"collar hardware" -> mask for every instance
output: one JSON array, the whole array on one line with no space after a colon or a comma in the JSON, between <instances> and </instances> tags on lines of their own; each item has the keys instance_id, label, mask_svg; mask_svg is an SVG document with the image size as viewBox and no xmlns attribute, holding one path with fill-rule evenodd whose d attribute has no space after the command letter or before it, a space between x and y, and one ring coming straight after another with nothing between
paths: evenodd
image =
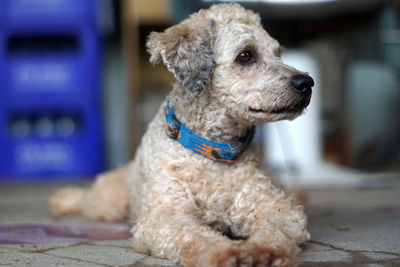
<instances>
[{"instance_id":1,"label":"collar hardware","mask_svg":"<svg viewBox=\"0 0 400 267\"><path fill-rule=\"evenodd\" d=\"M175 140L177 139L180 131L180 123L177 119L174 113L170 117L170 121L168 121L167 126L167 130L166 128L167 135L171 138Z\"/></svg>"}]
</instances>

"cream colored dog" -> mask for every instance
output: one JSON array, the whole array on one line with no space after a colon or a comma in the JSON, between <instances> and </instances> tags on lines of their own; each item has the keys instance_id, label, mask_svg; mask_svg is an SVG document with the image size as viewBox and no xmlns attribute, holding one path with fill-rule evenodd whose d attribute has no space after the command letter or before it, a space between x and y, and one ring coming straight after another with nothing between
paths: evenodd
<instances>
[{"instance_id":1,"label":"cream colored dog","mask_svg":"<svg viewBox=\"0 0 400 267\"><path fill-rule=\"evenodd\" d=\"M55 214L84 214L96 219L119 220L129 217L135 224L132 230L134 250L169 259L188 266L297 266L296 254L299 244L310 238L306 228L306 219L301 206L296 206L291 199L265 175L260 158L251 142L255 123L287 119L292 120L301 114L310 101L313 80L307 75L282 63L280 59L280 45L261 27L259 15L236 4L220 4L191 15L188 19L162 33L151 33L147 45L153 65L162 61L177 78L173 88L146 132L134 160L127 166L113 172L100 175L90 189L67 188L60 191L49 201Z\"/></svg>"}]
</instances>

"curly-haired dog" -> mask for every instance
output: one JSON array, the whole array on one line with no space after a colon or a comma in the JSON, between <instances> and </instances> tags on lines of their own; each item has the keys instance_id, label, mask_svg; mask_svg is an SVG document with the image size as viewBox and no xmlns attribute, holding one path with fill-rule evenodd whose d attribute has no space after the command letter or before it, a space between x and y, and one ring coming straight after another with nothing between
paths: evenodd
<instances>
[{"instance_id":1,"label":"curly-haired dog","mask_svg":"<svg viewBox=\"0 0 400 267\"><path fill-rule=\"evenodd\" d=\"M124 168L99 176L90 190L72 188L61 190L50 201L53 211L58 214L82 213L97 219L120 220L127 216L136 223L132 230L134 250L169 259L188 266L296 266L297 245L309 237L306 227L306 219L301 206L296 206L291 199L264 174L260 160L251 141L255 122L268 122L286 119L290 120L300 115L310 100L313 81L309 76L280 62L280 46L262 27L258 15L235 4L220 4L191 15L188 19L162 33L151 33L147 43L151 64L163 62L176 78L176 83L146 132L133 162Z\"/></svg>"}]
</instances>

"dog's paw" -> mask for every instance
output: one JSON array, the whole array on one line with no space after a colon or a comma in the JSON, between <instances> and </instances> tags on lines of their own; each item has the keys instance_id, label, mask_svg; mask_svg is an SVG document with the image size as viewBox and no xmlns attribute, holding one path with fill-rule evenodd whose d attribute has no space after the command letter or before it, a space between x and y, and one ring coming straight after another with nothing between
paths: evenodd
<instances>
[{"instance_id":1,"label":"dog's paw","mask_svg":"<svg viewBox=\"0 0 400 267\"><path fill-rule=\"evenodd\" d=\"M289 267L298 266L297 258L296 258L294 246L290 246L272 245L264 243L259 244L257 243L249 243L247 248L253 260L253 266L260 267Z\"/></svg>"},{"instance_id":2,"label":"dog's paw","mask_svg":"<svg viewBox=\"0 0 400 267\"><path fill-rule=\"evenodd\" d=\"M82 212L82 208L83 190L79 188L69 187L70 188L65 188L58 191L49 199L49 204L52 212L56 215L70 215L79 214Z\"/></svg>"},{"instance_id":3,"label":"dog's paw","mask_svg":"<svg viewBox=\"0 0 400 267\"><path fill-rule=\"evenodd\" d=\"M247 250L245 242L241 241L235 241L228 244L221 244L214 246L210 247L206 255L196 266L224 267L252 267L254 263L252 258L248 250Z\"/></svg>"},{"instance_id":4,"label":"dog's paw","mask_svg":"<svg viewBox=\"0 0 400 267\"><path fill-rule=\"evenodd\" d=\"M298 266L297 260L294 251L294 247L286 247L278 245L274 246L262 243L261 244L255 243L247 243L244 241L235 241L228 244L210 247L208 253L206 253L206 257L202 258L197 266L224 267L289 267Z\"/></svg>"}]
</instances>

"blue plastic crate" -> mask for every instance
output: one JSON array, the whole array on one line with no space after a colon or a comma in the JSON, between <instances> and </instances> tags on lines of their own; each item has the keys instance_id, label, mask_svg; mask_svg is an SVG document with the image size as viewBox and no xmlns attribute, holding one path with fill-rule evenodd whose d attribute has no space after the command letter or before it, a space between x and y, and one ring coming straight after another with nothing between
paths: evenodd
<instances>
[{"instance_id":1,"label":"blue plastic crate","mask_svg":"<svg viewBox=\"0 0 400 267\"><path fill-rule=\"evenodd\" d=\"M61 26L78 24L85 25L96 23L98 20L99 9L102 0L2 0L0 3L0 18L7 27L18 28L52 28L59 29Z\"/></svg>"},{"instance_id":2,"label":"blue plastic crate","mask_svg":"<svg viewBox=\"0 0 400 267\"><path fill-rule=\"evenodd\" d=\"M104 169L104 141L101 100L101 58L102 40L98 29L99 1L93 0L0 0L0 7L0 177L0 181L8 178L32 181L54 179L54 177L81 177L93 175Z\"/></svg>"}]
</instances>

